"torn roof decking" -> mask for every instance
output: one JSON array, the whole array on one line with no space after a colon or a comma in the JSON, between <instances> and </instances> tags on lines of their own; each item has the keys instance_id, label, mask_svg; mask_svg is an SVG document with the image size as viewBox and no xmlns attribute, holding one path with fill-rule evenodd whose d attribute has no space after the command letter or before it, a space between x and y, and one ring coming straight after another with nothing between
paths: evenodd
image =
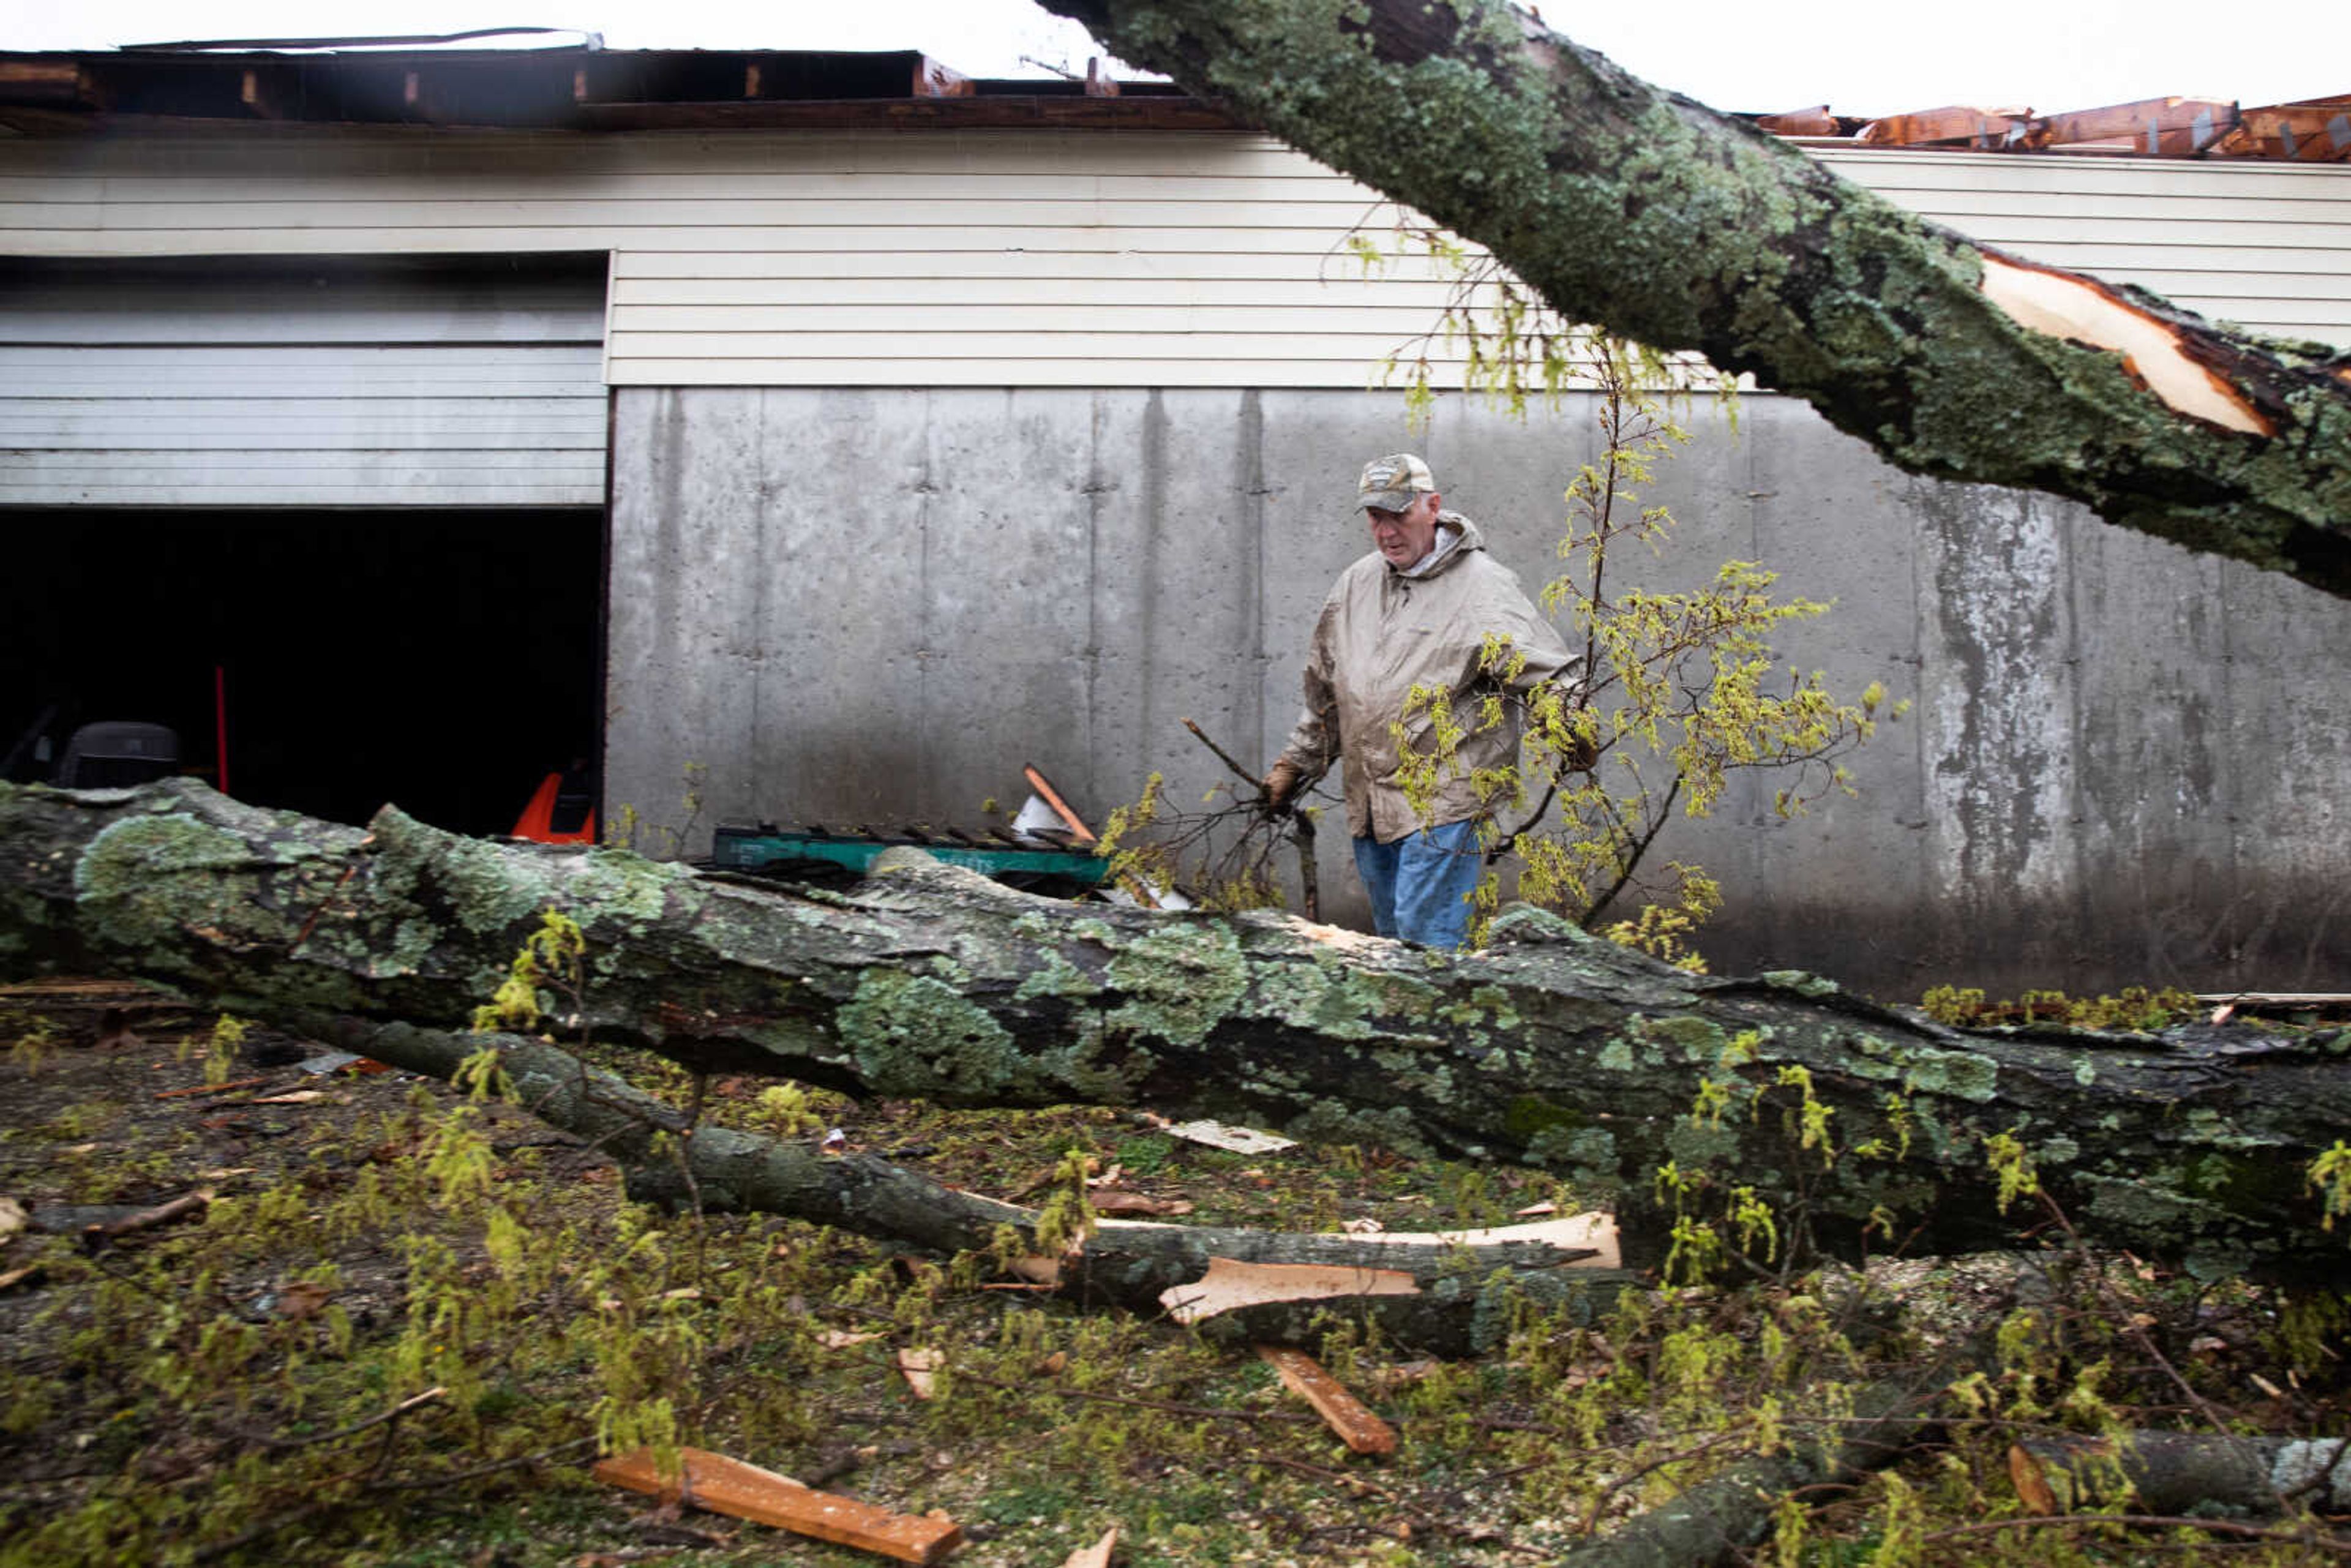
<instances>
[{"instance_id":1,"label":"torn roof decking","mask_svg":"<svg viewBox=\"0 0 2351 1568\"><path fill-rule=\"evenodd\" d=\"M183 51L0 55L0 125L29 136L209 122L596 131L864 126L946 122L959 127L1086 123L1165 129L1235 129L1232 122L1169 84L1050 79L1001 81L967 78L917 52L755 51L552 49L304 53Z\"/></svg>"},{"instance_id":2,"label":"torn roof decking","mask_svg":"<svg viewBox=\"0 0 2351 1568\"><path fill-rule=\"evenodd\" d=\"M2351 95L2247 109L2225 100L2171 97L2037 116L2032 110L1952 106L1868 120L1835 116L1826 105L1784 113L1751 117L1760 128L1792 138L1883 148L1926 148L2021 153L2053 152L2181 158L2202 156L2312 162L2351 162Z\"/></svg>"},{"instance_id":3,"label":"torn roof decking","mask_svg":"<svg viewBox=\"0 0 2351 1568\"><path fill-rule=\"evenodd\" d=\"M1239 130L1227 117L1168 82L1114 82L1090 68L1087 78L987 79L966 77L917 51L498 49L285 49L179 47L0 56L0 129L36 137L110 130L268 122L587 131L942 125L958 128L1076 125L1184 130ZM1836 115L1827 107L1744 118L1782 136L1863 147L2243 158L2307 162L2351 161L2351 95L2247 109L2220 100L2172 97L2036 116L2031 110L1945 107L1869 120Z\"/></svg>"}]
</instances>

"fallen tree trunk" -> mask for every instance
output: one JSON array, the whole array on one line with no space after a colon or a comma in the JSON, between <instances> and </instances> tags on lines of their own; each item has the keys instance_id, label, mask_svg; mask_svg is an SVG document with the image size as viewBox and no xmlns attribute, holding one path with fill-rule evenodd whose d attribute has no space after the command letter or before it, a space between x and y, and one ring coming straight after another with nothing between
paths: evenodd
<instances>
[{"instance_id":1,"label":"fallen tree trunk","mask_svg":"<svg viewBox=\"0 0 2351 1568\"><path fill-rule=\"evenodd\" d=\"M2339 1280L2346 1238L2327 1231L2308 1168L2351 1122L2350 1030L2292 1040L2241 1028L2187 1030L2161 1039L2040 1030L1959 1031L1855 998L1809 974L1694 977L1528 910L1504 915L1490 950L1454 956L1270 915L1176 915L1041 900L934 864L904 864L844 893L780 890L613 852L468 841L386 810L364 831L246 807L184 780L125 793L0 788L0 967L117 970L158 980L298 1028L341 1017L463 1029L548 909L576 918L585 935L587 985L576 1027L706 1070L750 1071L951 1103L1120 1103L1276 1124L1295 1135L1542 1164L1620 1203L1627 1264L1656 1260L1670 1227L1643 1214L1663 1166L1697 1188L1748 1187L1773 1207L1782 1237L1806 1231L1830 1245L1947 1252L2014 1245L2001 1188L2033 1174L2089 1242L2207 1266Z\"/></svg>"},{"instance_id":2,"label":"fallen tree trunk","mask_svg":"<svg viewBox=\"0 0 2351 1568\"><path fill-rule=\"evenodd\" d=\"M1290 0L1043 0L1139 63L1484 246L1562 314L1663 350L1688 350L1809 403L1903 469L1938 477L2033 487L2084 501L2110 521L2283 572L2337 596L2351 596L2351 360L2321 343L2287 343L2215 325L2150 295L2008 256L1907 213L1747 124L1640 80L1501 0L1371 0L1349 6Z\"/></svg>"},{"instance_id":3,"label":"fallen tree trunk","mask_svg":"<svg viewBox=\"0 0 2351 1568\"><path fill-rule=\"evenodd\" d=\"M1426 1239L1105 1220L1050 1261L1047 1288L1075 1300L1199 1323L1211 1337L1292 1344L1319 1343L1330 1317L1376 1323L1387 1341L1448 1356L1486 1352L1502 1342L1516 1305L1567 1312L1581 1322L1605 1312L1632 1276L1595 1249L1541 1239L1544 1226ZM991 1252L1008 1229L1028 1254L1040 1252L1039 1211L945 1186L888 1161L863 1155L828 1155L808 1144L691 1122L676 1108L549 1043L522 1038L364 1023L346 1017L321 1033L344 1049L444 1081L485 1047L496 1047L517 1104L549 1124L580 1136L623 1164L632 1197L720 1212L756 1211L781 1214L940 1253ZM1235 1263L1266 1299L1207 1313L1196 1310Z\"/></svg>"}]
</instances>

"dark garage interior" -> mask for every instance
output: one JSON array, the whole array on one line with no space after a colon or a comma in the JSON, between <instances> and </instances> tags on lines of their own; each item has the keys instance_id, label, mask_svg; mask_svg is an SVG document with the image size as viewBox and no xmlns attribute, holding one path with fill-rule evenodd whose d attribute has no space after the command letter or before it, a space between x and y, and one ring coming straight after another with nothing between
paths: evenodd
<instances>
[{"instance_id":1,"label":"dark garage interior","mask_svg":"<svg viewBox=\"0 0 2351 1568\"><path fill-rule=\"evenodd\" d=\"M77 727L103 720L158 723L178 732L180 772L217 780L216 716L225 708L229 791L242 800L359 823L387 801L434 825L473 834L508 832L546 773L594 764L601 748L603 516L595 509L467 511L133 512L78 509L0 513L11 556L0 590L0 752L12 779L49 779Z\"/></svg>"}]
</instances>

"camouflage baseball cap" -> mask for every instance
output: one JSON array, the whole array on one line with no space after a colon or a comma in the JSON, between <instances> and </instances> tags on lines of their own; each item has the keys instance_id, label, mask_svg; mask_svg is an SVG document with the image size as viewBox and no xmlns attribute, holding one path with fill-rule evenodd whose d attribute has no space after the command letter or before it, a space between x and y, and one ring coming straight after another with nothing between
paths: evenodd
<instances>
[{"instance_id":1,"label":"camouflage baseball cap","mask_svg":"<svg viewBox=\"0 0 2351 1568\"><path fill-rule=\"evenodd\" d=\"M1420 496L1436 490L1431 470L1419 456L1409 454L1396 454L1374 459L1363 469L1355 507L1403 512Z\"/></svg>"}]
</instances>

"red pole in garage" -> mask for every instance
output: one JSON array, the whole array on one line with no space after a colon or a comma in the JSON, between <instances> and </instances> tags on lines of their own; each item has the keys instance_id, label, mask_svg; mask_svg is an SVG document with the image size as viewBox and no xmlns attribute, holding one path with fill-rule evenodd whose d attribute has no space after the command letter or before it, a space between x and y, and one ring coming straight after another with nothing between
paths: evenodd
<instances>
[{"instance_id":1,"label":"red pole in garage","mask_svg":"<svg viewBox=\"0 0 2351 1568\"><path fill-rule=\"evenodd\" d=\"M215 787L223 794L230 793L229 775L226 745L225 666L216 664L214 669L215 722Z\"/></svg>"}]
</instances>

